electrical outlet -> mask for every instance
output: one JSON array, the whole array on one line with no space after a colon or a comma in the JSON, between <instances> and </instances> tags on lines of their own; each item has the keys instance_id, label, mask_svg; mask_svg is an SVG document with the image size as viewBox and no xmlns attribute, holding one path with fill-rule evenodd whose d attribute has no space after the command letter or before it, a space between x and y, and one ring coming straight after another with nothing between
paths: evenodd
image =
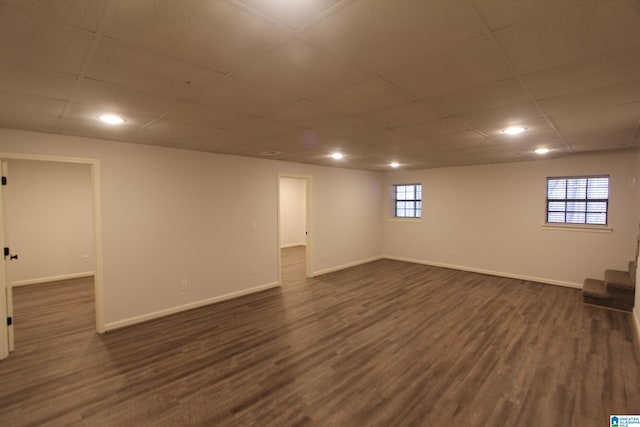
<instances>
[{"instance_id":1,"label":"electrical outlet","mask_svg":"<svg viewBox=\"0 0 640 427\"><path fill-rule=\"evenodd\" d=\"M456 255L457 251L456 249L452 249L451 251L451 255Z\"/></svg>"},{"instance_id":2,"label":"electrical outlet","mask_svg":"<svg viewBox=\"0 0 640 427\"><path fill-rule=\"evenodd\" d=\"M88 263L89 261L89 256L88 254L84 254L83 257L83 262Z\"/></svg>"},{"instance_id":3,"label":"electrical outlet","mask_svg":"<svg viewBox=\"0 0 640 427\"><path fill-rule=\"evenodd\" d=\"M257 268L255 265L251 270L252 276L256 276L257 272Z\"/></svg>"},{"instance_id":4,"label":"electrical outlet","mask_svg":"<svg viewBox=\"0 0 640 427\"><path fill-rule=\"evenodd\" d=\"M187 280L181 280L180 284L180 288L182 291L186 291L188 287L188 283Z\"/></svg>"}]
</instances>

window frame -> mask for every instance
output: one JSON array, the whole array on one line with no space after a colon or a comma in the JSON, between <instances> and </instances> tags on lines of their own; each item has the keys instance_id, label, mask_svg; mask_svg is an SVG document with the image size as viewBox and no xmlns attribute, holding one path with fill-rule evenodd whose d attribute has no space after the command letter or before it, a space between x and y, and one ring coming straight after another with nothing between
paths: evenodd
<instances>
[{"instance_id":1,"label":"window frame","mask_svg":"<svg viewBox=\"0 0 640 427\"><path fill-rule=\"evenodd\" d=\"M392 184L392 219L400 221L418 221L422 219L422 208L423 210L422 201L423 201L422 194L422 183L418 182L410 183ZM414 216L398 216L398 202L413 202L414 204ZM398 191L398 187L410 187L414 186L414 199L397 199ZM419 188L420 198L415 198ZM419 202L420 208L416 207ZM419 211L420 215L415 215Z\"/></svg>"},{"instance_id":2,"label":"window frame","mask_svg":"<svg viewBox=\"0 0 640 427\"><path fill-rule=\"evenodd\" d=\"M599 174L595 175L556 176L548 176L546 180L545 205L545 226L555 227L604 228L608 228L609 224L609 210L610 188L610 175L606 174ZM589 179L607 178L607 195L606 199L589 198ZM579 180L586 179L585 198L568 198L567 192L569 180ZM567 210L567 203L585 203L584 218L584 222L567 222L567 212L583 212L581 211L571 211ZM605 219L604 223L598 223L588 222L588 216L589 212L588 207L589 203L605 203L605 211L593 212L603 214ZM553 180L565 180L565 199L549 199L549 183ZM564 222L554 221L549 221L549 212L564 212ZM551 202L560 202L565 204L564 211L550 211L549 207Z\"/></svg>"}]
</instances>

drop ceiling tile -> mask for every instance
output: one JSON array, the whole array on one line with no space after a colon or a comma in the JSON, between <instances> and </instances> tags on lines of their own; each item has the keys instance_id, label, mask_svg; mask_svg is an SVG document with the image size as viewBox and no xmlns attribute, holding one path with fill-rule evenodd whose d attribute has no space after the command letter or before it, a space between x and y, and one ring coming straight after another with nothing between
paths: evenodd
<instances>
[{"instance_id":1,"label":"drop ceiling tile","mask_svg":"<svg viewBox=\"0 0 640 427\"><path fill-rule=\"evenodd\" d=\"M170 112L166 116L167 119L200 125L221 128L225 128L242 121L242 115L236 114L223 109L214 109L201 104L190 102L184 102L172 108Z\"/></svg>"},{"instance_id":2,"label":"drop ceiling tile","mask_svg":"<svg viewBox=\"0 0 640 427\"><path fill-rule=\"evenodd\" d=\"M56 22L80 28L92 32L96 32L106 6L107 0L68 0L62 1L40 0L3 0L6 5L21 9L26 13L40 19Z\"/></svg>"},{"instance_id":3,"label":"drop ceiling tile","mask_svg":"<svg viewBox=\"0 0 640 427\"><path fill-rule=\"evenodd\" d=\"M480 18L468 3L442 0L431 1L403 0L391 2L387 0L353 1L303 33L304 37L331 53L347 61L357 64L370 72L379 73L389 71L415 61L426 53L444 49L464 40L483 34L483 27Z\"/></svg>"},{"instance_id":4,"label":"drop ceiling tile","mask_svg":"<svg viewBox=\"0 0 640 427\"><path fill-rule=\"evenodd\" d=\"M529 21L500 30L494 33L520 74L525 74L551 67L580 61L591 56L600 55L619 50L640 47L640 5L634 0L622 0L611 2L600 2L590 3L565 14L551 15L545 20Z\"/></svg>"},{"instance_id":5,"label":"drop ceiling tile","mask_svg":"<svg viewBox=\"0 0 640 427\"><path fill-rule=\"evenodd\" d=\"M316 97L309 99L313 102L344 113L355 114L360 114L383 109L412 101L413 98L404 91L376 77L372 77L345 88Z\"/></svg>"},{"instance_id":6,"label":"drop ceiling tile","mask_svg":"<svg viewBox=\"0 0 640 427\"><path fill-rule=\"evenodd\" d=\"M600 149L607 149L624 146L630 143L640 119L640 103L597 109L566 115L554 117L553 121L567 141L573 146L581 146L600 147Z\"/></svg>"},{"instance_id":7,"label":"drop ceiling tile","mask_svg":"<svg viewBox=\"0 0 640 427\"><path fill-rule=\"evenodd\" d=\"M456 132L431 136L422 138L424 140L429 142L429 144L434 144L446 146L449 149L459 150L460 149L474 148L481 149L494 145L494 142L482 136L475 132L468 130L460 132Z\"/></svg>"},{"instance_id":8,"label":"drop ceiling tile","mask_svg":"<svg viewBox=\"0 0 640 427\"><path fill-rule=\"evenodd\" d=\"M93 39L93 34L89 32L61 24L52 23L41 18L28 15L21 9L5 7L0 14L0 60L10 60L72 74L80 73L83 61L88 53Z\"/></svg>"},{"instance_id":9,"label":"drop ceiling tile","mask_svg":"<svg viewBox=\"0 0 640 427\"><path fill-rule=\"evenodd\" d=\"M279 106L294 102L296 98L291 96L280 94L267 88L261 87L234 77L229 77L224 79L219 85L196 96L195 100L202 104L207 105L213 108L240 114L254 114L258 115L270 111Z\"/></svg>"},{"instance_id":10,"label":"drop ceiling tile","mask_svg":"<svg viewBox=\"0 0 640 427\"><path fill-rule=\"evenodd\" d=\"M122 42L104 37L100 43L86 74L89 78L117 84L183 99L189 99L218 83L223 74L205 68L169 58L140 48L130 48Z\"/></svg>"},{"instance_id":11,"label":"drop ceiling tile","mask_svg":"<svg viewBox=\"0 0 640 427\"><path fill-rule=\"evenodd\" d=\"M427 98L426 101L443 111L455 116L470 114L498 108L530 102L529 97L520 85L515 79L508 79L500 82L485 84L454 92L446 93Z\"/></svg>"},{"instance_id":12,"label":"drop ceiling tile","mask_svg":"<svg viewBox=\"0 0 640 427\"><path fill-rule=\"evenodd\" d=\"M286 33L276 26L254 15L223 1L201 1L177 2L154 0L128 0L116 2L105 33L109 37L122 40L176 58L184 59L191 63L225 73L235 69L253 59L257 55L284 37Z\"/></svg>"},{"instance_id":13,"label":"drop ceiling tile","mask_svg":"<svg viewBox=\"0 0 640 427\"><path fill-rule=\"evenodd\" d=\"M153 120L152 116L144 116L132 114L127 114L125 122L119 125L110 125L102 122L97 118L106 112L102 109L87 105L76 103L72 103L70 108L64 119L60 123L59 133L98 138L113 139L123 138L135 132Z\"/></svg>"},{"instance_id":14,"label":"drop ceiling tile","mask_svg":"<svg viewBox=\"0 0 640 427\"><path fill-rule=\"evenodd\" d=\"M538 119L542 117L541 111L537 108L536 104L531 102L520 104L484 110L479 112L463 115L456 117L460 122L471 128L490 128L503 129L510 126L518 124L522 125L526 127L529 121Z\"/></svg>"},{"instance_id":15,"label":"drop ceiling tile","mask_svg":"<svg viewBox=\"0 0 640 427\"><path fill-rule=\"evenodd\" d=\"M432 120L416 125L394 128L398 133L411 138L417 138L431 136L435 136L448 133L462 132L468 129L458 120L453 118L442 118L438 119Z\"/></svg>"},{"instance_id":16,"label":"drop ceiling tile","mask_svg":"<svg viewBox=\"0 0 640 427\"><path fill-rule=\"evenodd\" d=\"M179 103L176 99L119 85L88 79L84 79L81 83L74 100L80 103L96 107L100 107L107 111L119 113L123 114L130 113L141 115L155 116L160 115L168 111L170 107Z\"/></svg>"},{"instance_id":17,"label":"drop ceiling tile","mask_svg":"<svg viewBox=\"0 0 640 427\"><path fill-rule=\"evenodd\" d=\"M0 120L0 127L32 130L50 132L54 130L62 113L66 103L62 100L37 96L29 94L19 94L0 91Z\"/></svg>"},{"instance_id":18,"label":"drop ceiling tile","mask_svg":"<svg viewBox=\"0 0 640 427\"><path fill-rule=\"evenodd\" d=\"M410 65L385 76L392 82L401 87L405 88L420 97L426 97L440 93L453 91L480 84L503 80L513 77L507 59L487 36L483 36L466 41L450 50L426 57Z\"/></svg>"},{"instance_id":19,"label":"drop ceiling tile","mask_svg":"<svg viewBox=\"0 0 640 427\"><path fill-rule=\"evenodd\" d=\"M636 81L610 86L597 88L571 94L543 99L540 104L545 112L551 116L569 114L580 111L633 103L640 102L640 79Z\"/></svg>"},{"instance_id":20,"label":"drop ceiling tile","mask_svg":"<svg viewBox=\"0 0 640 427\"><path fill-rule=\"evenodd\" d=\"M484 164L493 164L513 162L523 161L527 159L527 156L520 152L512 151L508 151L497 149L492 150L483 150L481 153L474 150L461 150L456 153L456 158L461 166Z\"/></svg>"},{"instance_id":21,"label":"drop ceiling tile","mask_svg":"<svg viewBox=\"0 0 640 427\"><path fill-rule=\"evenodd\" d=\"M442 118L447 115L426 103L418 101L414 101L409 103L397 106L387 109L362 115L361 117L374 122L380 125L391 128L415 125L435 119Z\"/></svg>"},{"instance_id":22,"label":"drop ceiling tile","mask_svg":"<svg viewBox=\"0 0 640 427\"><path fill-rule=\"evenodd\" d=\"M553 120L561 131L569 133L588 132L599 129L608 129L632 126L636 123L640 113L640 103L636 103L626 105L589 110L561 116L553 117Z\"/></svg>"},{"instance_id":23,"label":"drop ceiling tile","mask_svg":"<svg viewBox=\"0 0 640 427\"><path fill-rule=\"evenodd\" d=\"M628 49L592 57L575 63L547 69L526 75L521 78L537 99L541 99L581 92L586 90L640 80L640 49Z\"/></svg>"},{"instance_id":24,"label":"drop ceiling tile","mask_svg":"<svg viewBox=\"0 0 640 427\"><path fill-rule=\"evenodd\" d=\"M12 62L0 61L0 91L4 91L16 93L21 93L51 98L68 99L72 92L76 79L74 75L64 73Z\"/></svg>"},{"instance_id":25,"label":"drop ceiling tile","mask_svg":"<svg viewBox=\"0 0 640 427\"><path fill-rule=\"evenodd\" d=\"M312 152L317 153L321 153L328 156L332 152L338 150L343 150L345 144L349 139L317 130L318 129L302 129L296 132L278 137L286 146L284 150L290 155L301 154L307 154Z\"/></svg>"},{"instance_id":26,"label":"drop ceiling tile","mask_svg":"<svg viewBox=\"0 0 640 427\"><path fill-rule=\"evenodd\" d=\"M344 143L350 139L330 134L313 129L302 129L298 131L287 135L280 136L279 139L287 143L289 146L294 147L298 150L314 150L328 154L335 150L341 149Z\"/></svg>"},{"instance_id":27,"label":"drop ceiling tile","mask_svg":"<svg viewBox=\"0 0 640 427\"><path fill-rule=\"evenodd\" d=\"M631 142L632 142L630 129L618 129L620 130L602 131L597 131L589 134L573 135L569 135L567 139L573 150L578 152L587 151L608 150L625 148L631 146Z\"/></svg>"},{"instance_id":28,"label":"drop ceiling tile","mask_svg":"<svg viewBox=\"0 0 640 427\"><path fill-rule=\"evenodd\" d=\"M362 146L393 146L411 139L411 138L399 132L395 129L385 129L387 130L378 131L366 134L354 136L348 139L353 143Z\"/></svg>"},{"instance_id":29,"label":"drop ceiling tile","mask_svg":"<svg viewBox=\"0 0 640 427\"><path fill-rule=\"evenodd\" d=\"M223 128L244 135L249 135L261 137L274 137L289 134L299 129L299 127L288 123L284 123L255 116L248 116L246 117L241 117L240 121L229 123Z\"/></svg>"},{"instance_id":30,"label":"drop ceiling tile","mask_svg":"<svg viewBox=\"0 0 640 427\"><path fill-rule=\"evenodd\" d=\"M264 117L282 122L293 124L299 126L314 127L329 120L337 119L344 116L326 108L305 100L299 100L276 108L271 111L264 114Z\"/></svg>"},{"instance_id":31,"label":"drop ceiling tile","mask_svg":"<svg viewBox=\"0 0 640 427\"><path fill-rule=\"evenodd\" d=\"M566 13L575 8L584 6L599 0L520 0L515 2L511 0L472 0L484 18L491 30L495 30L530 20L538 20L551 15L562 14Z\"/></svg>"},{"instance_id":32,"label":"drop ceiling tile","mask_svg":"<svg viewBox=\"0 0 640 427\"><path fill-rule=\"evenodd\" d=\"M350 137L383 130L385 126L357 117L348 117L346 118L330 119L318 122L316 125L317 129L326 133L342 137Z\"/></svg>"},{"instance_id":33,"label":"drop ceiling tile","mask_svg":"<svg viewBox=\"0 0 640 427\"><path fill-rule=\"evenodd\" d=\"M244 4L273 19L282 25L286 27L294 29L300 27L315 17L324 13L333 6L337 4L341 0L325 0L303 1L277 0L238 0L240 4Z\"/></svg>"},{"instance_id":34,"label":"drop ceiling tile","mask_svg":"<svg viewBox=\"0 0 640 427\"><path fill-rule=\"evenodd\" d=\"M159 142L172 146L184 146L195 149L205 149L213 151L218 151L230 146L237 145L241 139L240 136L232 132L217 128L183 123L165 119L161 119L133 135L136 141L152 144Z\"/></svg>"},{"instance_id":35,"label":"drop ceiling tile","mask_svg":"<svg viewBox=\"0 0 640 427\"><path fill-rule=\"evenodd\" d=\"M259 85L263 85L283 93L302 98L306 98L340 88L361 79L364 77L353 68L334 58L322 51L294 38L272 51L250 66L242 70L237 76Z\"/></svg>"}]
</instances>

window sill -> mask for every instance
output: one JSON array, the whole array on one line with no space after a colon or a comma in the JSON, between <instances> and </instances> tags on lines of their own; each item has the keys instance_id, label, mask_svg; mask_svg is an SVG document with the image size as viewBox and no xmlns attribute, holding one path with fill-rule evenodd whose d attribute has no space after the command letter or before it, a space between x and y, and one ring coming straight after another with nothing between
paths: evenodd
<instances>
[{"instance_id":1,"label":"window sill","mask_svg":"<svg viewBox=\"0 0 640 427\"><path fill-rule=\"evenodd\" d=\"M612 233L613 229L607 226L596 226L580 225L558 224L559 225L551 224L544 224L540 226L544 230L568 231L577 232L582 232L599 233L608 234Z\"/></svg>"},{"instance_id":2,"label":"window sill","mask_svg":"<svg viewBox=\"0 0 640 427\"><path fill-rule=\"evenodd\" d=\"M421 223L423 222L422 218L403 218L393 217L388 220L391 222L396 222L415 223Z\"/></svg>"}]
</instances>

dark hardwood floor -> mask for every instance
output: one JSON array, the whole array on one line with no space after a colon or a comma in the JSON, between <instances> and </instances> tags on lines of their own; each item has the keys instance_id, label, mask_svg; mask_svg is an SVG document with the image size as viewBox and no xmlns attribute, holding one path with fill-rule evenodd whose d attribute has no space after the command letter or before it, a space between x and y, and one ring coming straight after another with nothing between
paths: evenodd
<instances>
[{"instance_id":1,"label":"dark hardwood floor","mask_svg":"<svg viewBox=\"0 0 640 427\"><path fill-rule=\"evenodd\" d=\"M270 426L424 426L447 425L482 426L607 426L610 414L640 414L640 357L630 314L581 305L580 291L517 280L384 260L311 279L304 278L304 248L284 250L282 287L97 336L94 331L92 282L83 280L15 289L16 351L0 364L0 426L56 425L127 426L149 425Z\"/></svg>"}]
</instances>

